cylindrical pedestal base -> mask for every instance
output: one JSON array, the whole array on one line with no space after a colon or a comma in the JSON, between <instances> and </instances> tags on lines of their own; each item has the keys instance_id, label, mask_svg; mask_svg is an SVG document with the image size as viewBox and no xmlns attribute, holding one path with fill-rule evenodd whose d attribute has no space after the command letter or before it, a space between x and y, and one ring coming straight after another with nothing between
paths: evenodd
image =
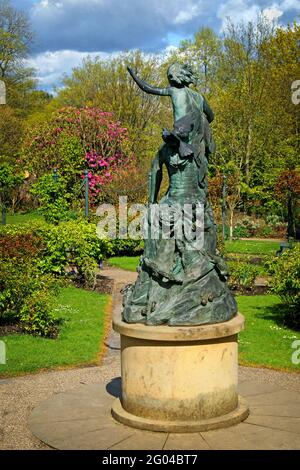
<instances>
[{"instance_id":1,"label":"cylindrical pedestal base","mask_svg":"<svg viewBox=\"0 0 300 470\"><path fill-rule=\"evenodd\" d=\"M241 314L224 323L209 325L178 327L160 326L151 327L139 324L128 324L118 319L114 319L113 326L121 335L122 398L113 404L112 413L113 417L124 424L143 429L171 432L193 432L229 426L245 419L248 415L248 409L244 401L237 395L238 370L237 335L243 328L244 320Z\"/></svg>"}]
</instances>

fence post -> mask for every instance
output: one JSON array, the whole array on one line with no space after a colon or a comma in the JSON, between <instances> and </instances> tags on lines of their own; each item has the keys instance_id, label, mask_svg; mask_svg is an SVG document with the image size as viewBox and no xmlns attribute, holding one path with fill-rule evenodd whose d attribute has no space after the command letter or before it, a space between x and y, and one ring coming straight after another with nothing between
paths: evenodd
<instances>
[{"instance_id":1,"label":"fence post","mask_svg":"<svg viewBox=\"0 0 300 470\"><path fill-rule=\"evenodd\" d=\"M89 187L88 172L86 169L84 173L85 189L85 217L88 218L89 216Z\"/></svg>"},{"instance_id":2,"label":"fence post","mask_svg":"<svg viewBox=\"0 0 300 470\"><path fill-rule=\"evenodd\" d=\"M57 168L54 168L53 173L53 181L56 183L58 181L58 177Z\"/></svg>"}]
</instances>

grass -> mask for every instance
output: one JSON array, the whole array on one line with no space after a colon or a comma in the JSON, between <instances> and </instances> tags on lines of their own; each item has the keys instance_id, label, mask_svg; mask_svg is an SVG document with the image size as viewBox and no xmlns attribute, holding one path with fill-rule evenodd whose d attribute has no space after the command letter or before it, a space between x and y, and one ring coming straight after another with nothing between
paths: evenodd
<instances>
[{"instance_id":1,"label":"grass","mask_svg":"<svg viewBox=\"0 0 300 470\"><path fill-rule=\"evenodd\" d=\"M280 248L280 242L267 241L245 240L236 240L231 242L226 240L225 246L228 253L252 254L255 255L266 255L271 254L275 255L276 251Z\"/></svg>"},{"instance_id":2,"label":"grass","mask_svg":"<svg viewBox=\"0 0 300 470\"><path fill-rule=\"evenodd\" d=\"M300 365L292 364L292 354L296 351L292 347L292 343L296 340L300 340L300 333L283 326L281 320L279 297L272 295L261 295L259 296L237 296L239 310L246 318L245 330L239 336L239 361L241 365L257 366L261 367L263 366L271 368L297 371L300 372Z\"/></svg>"},{"instance_id":3,"label":"grass","mask_svg":"<svg viewBox=\"0 0 300 470\"><path fill-rule=\"evenodd\" d=\"M126 270L135 272L137 267L139 263L139 256L124 256L120 257L113 257L108 260L110 265L113 266Z\"/></svg>"},{"instance_id":4,"label":"grass","mask_svg":"<svg viewBox=\"0 0 300 470\"><path fill-rule=\"evenodd\" d=\"M0 375L7 376L36 372L40 369L49 369L60 367L97 364L102 346L105 329L105 312L110 304L110 296L72 287L62 288L58 299L57 316L64 320L61 326L59 335L56 340L17 334L8 335L1 338L6 343L6 365L0 365Z\"/></svg>"},{"instance_id":5,"label":"grass","mask_svg":"<svg viewBox=\"0 0 300 470\"><path fill-rule=\"evenodd\" d=\"M21 213L9 214L7 215L6 220L7 224L12 225L23 224L34 221L41 221L45 222L43 215L36 211L32 211L22 214ZM75 212L71 211L69 213L72 220L76 219L77 216Z\"/></svg>"},{"instance_id":6,"label":"grass","mask_svg":"<svg viewBox=\"0 0 300 470\"><path fill-rule=\"evenodd\" d=\"M7 224L11 224L14 225L19 224L23 224L29 222L38 220L42 220L43 221L44 219L42 215L38 213L33 211L34 212L30 212L22 214L18 213L12 214L8 214L7 217Z\"/></svg>"}]
</instances>

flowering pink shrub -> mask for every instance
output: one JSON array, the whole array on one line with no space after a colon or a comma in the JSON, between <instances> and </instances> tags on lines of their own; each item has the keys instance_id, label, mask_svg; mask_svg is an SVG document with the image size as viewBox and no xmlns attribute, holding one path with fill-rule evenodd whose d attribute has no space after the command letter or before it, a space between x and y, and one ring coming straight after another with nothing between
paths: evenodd
<instances>
[{"instance_id":1,"label":"flowering pink shrub","mask_svg":"<svg viewBox=\"0 0 300 470\"><path fill-rule=\"evenodd\" d=\"M110 183L120 167L132 160L129 154L129 147L127 129L121 126L120 122L114 121L112 113L104 112L98 108L92 107L77 108L73 107L65 107L53 113L49 120L38 124L29 130L23 146L23 162L29 171L39 176L56 168L62 173L68 173L68 175L81 175L85 169L89 170L88 176L90 184L90 190L93 202L97 202L103 187Z\"/></svg>"}]
</instances>

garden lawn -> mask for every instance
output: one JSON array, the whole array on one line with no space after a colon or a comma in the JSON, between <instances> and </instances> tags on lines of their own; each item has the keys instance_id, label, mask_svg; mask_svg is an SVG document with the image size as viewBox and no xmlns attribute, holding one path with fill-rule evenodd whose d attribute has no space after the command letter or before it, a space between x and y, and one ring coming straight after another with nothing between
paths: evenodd
<instances>
[{"instance_id":1,"label":"garden lawn","mask_svg":"<svg viewBox=\"0 0 300 470\"><path fill-rule=\"evenodd\" d=\"M126 270L135 272L137 267L139 263L139 256L123 256L119 257L113 257L109 258L108 263L109 261L109 265L117 267Z\"/></svg>"},{"instance_id":2,"label":"garden lawn","mask_svg":"<svg viewBox=\"0 0 300 470\"><path fill-rule=\"evenodd\" d=\"M9 214L7 215L6 219L7 224L15 225L18 224L22 224L33 221L39 220L43 221L44 219L42 215L36 212L27 212L29 213L19 214L21 213Z\"/></svg>"},{"instance_id":3,"label":"garden lawn","mask_svg":"<svg viewBox=\"0 0 300 470\"><path fill-rule=\"evenodd\" d=\"M269 241L245 240L236 240L232 241L226 241L225 246L227 253L255 254L256 255L275 255L277 250L279 250L280 246L280 241L277 242Z\"/></svg>"},{"instance_id":4,"label":"garden lawn","mask_svg":"<svg viewBox=\"0 0 300 470\"><path fill-rule=\"evenodd\" d=\"M63 319L63 323L60 327L60 332L57 339L49 339L27 335L15 334L5 336L0 338L6 345L6 365L0 365L0 376L7 376L33 372L41 369L48 369L62 366L97 364L99 360L99 354L102 348L105 326L105 314L110 305L110 296L72 287L67 287L62 289L58 297L57 316Z\"/></svg>"},{"instance_id":5,"label":"garden lawn","mask_svg":"<svg viewBox=\"0 0 300 470\"><path fill-rule=\"evenodd\" d=\"M296 351L292 347L293 342L300 339L300 333L285 327L281 324L281 319L279 297L272 295L262 295L258 296L238 296L237 299L240 313L244 315L246 319L245 330L239 336L239 361L241 365L263 366L271 368L292 370L300 372L300 364L297 365L292 363L292 354Z\"/></svg>"}]
</instances>

